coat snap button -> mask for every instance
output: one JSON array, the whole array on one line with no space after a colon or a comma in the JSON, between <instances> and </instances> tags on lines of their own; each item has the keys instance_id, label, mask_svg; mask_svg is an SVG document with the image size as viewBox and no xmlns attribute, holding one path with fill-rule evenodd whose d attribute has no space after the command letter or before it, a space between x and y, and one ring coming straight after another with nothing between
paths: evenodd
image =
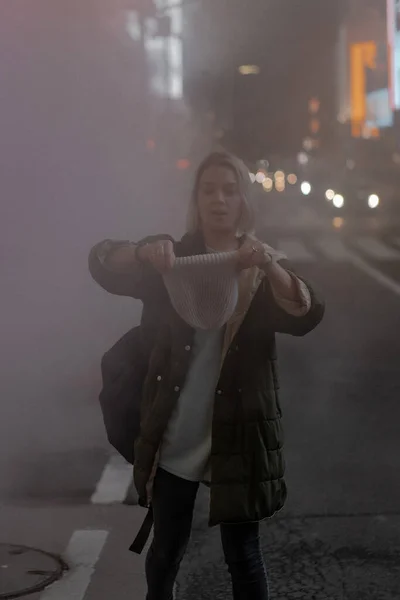
<instances>
[{"instance_id":1,"label":"coat snap button","mask_svg":"<svg viewBox=\"0 0 400 600\"><path fill-rule=\"evenodd\" d=\"M157 381L161 381L162 379L162 377L161 376L157 376Z\"/></svg>"},{"instance_id":2,"label":"coat snap button","mask_svg":"<svg viewBox=\"0 0 400 600\"><path fill-rule=\"evenodd\" d=\"M188 344L185 348L186 351L190 351L191 350L191 346L189 345Z\"/></svg>"},{"instance_id":3,"label":"coat snap button","mask_svg":"<svg viewBox=\"0 0 400 600\"><path fill-rule=\"evenodd\" d=\"M175 392L179 392L180 391L180 387L179 386L175 386L174 390Z\"/></svg>"},{"instance_id":4,"label":"coat snap button","mask_svg":"<svg viewBox=\"0 0 400 600\"><path fill-rule=\"evenodd\" d=\"M222 391L220 390L218 390L217 393L217 395L222 395Z\"/></svg>"}]
</instances>

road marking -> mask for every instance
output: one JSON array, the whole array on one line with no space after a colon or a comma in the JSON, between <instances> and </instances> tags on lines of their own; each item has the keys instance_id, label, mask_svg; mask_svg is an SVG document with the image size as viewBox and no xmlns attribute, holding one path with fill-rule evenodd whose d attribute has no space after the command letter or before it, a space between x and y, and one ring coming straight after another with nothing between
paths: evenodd
<instances>
[{"instance_id":1,"label":"road marking","mask_svg":"<svg viewBox=\"0 0 400 600\"><path fill-rule=\"evenodd\" d=\"M104 470L94 493L91 498L92 504L107 504L120 503L124 501L127 495L133 476L133 467L128 463L119 455L115 454L110 459Z\"/></svg>"},{"instance_id":2,"label":"road marking","mask_svg":"<svg viewBox=\"0 0 400 600\"><path fill-rule=\"evenodd\" d=\"M400 297L400 284L396 282L396 281L380 272L379 270L371 266L358 256L351 254L350 257L350 261L352 265L362 271L383 286L387 288L393 292Z\"/></svg>"},{"instance_id":3,"label":"road marking","mask_svg":"<svg viewBox=\"0 0 400 600\"><path fill-rule=\"evenodd\" d=\"M347 260L356 268L363 272L380 284L396 294L396 295L400 296L400 284L391 278L385 275L377 269L370 265L363 259L350 250L345 247L341 240L333 238L323 238L318 241L318 245L325 254L332 260Z\"/></svg>"},{"instance_id":4,"label":"road marking","mask_svg":"<svg viewBox=\"0 0 400 600\"><path fill-rule=\"evenodd\" d=\"M82 530L74 532L63 557L70 569L62 579L51 586L40 596L40 600L83 600L92 578L98 560L108 537L108 531L96 530Z\"/></svg>"},{"instance_id":5,"label":"road marking","mask_svg":"<svg viewBox=\"0 0 400 600\"><path fill-rule=\"evenodd\" d=\"M400 252L386 245L382 242L374 238L370 237L361 237L356 239L354 243L359 248L366 254L370 257L381 260L396 260L400 259Z\"/></svg>"},{"instance_id":6,"label":"road marking","mask_svg":"<svg viewBox=\"0 0 400 600\"><path fill-rule=\"evenodd\" d=\"M337 261L342 260L346 260L356 268L363 272L384 287L395 293L396 295L400 296L400 284L374 267L369 264L363 259L350 250L346 248L342 241L336 238L330 238L321 238L317 241L317 245L326 256L332 260Z\"/></svg>"},{"instance_id":7,"label":"road marking","mask_svg":"<svg viewBox=\"0 0 400 600\"><path fill-rule=\"evenodd\" d=\"M397 237L393 239L393 243L398 246L400 247L400 237Z\"/></svg>"},{"instance_id":8,"label":"road marking","mask_svg":"<svg viewBox=\"0 0 400 600\"><path fill-rule=\"evenodd\" d=\"M324 255L329 259L336 262L352 260L349 251L345 246L341 240L335 237L323 237L316 241L316 245L323 255Z\"/></svg>"},{"instance_id":9,"label":"road marking","mask_svg":"<svg viewBox=\"0 0 400 600\"><path fill-rule=\"evenodd\" d=\"M306 262L314 262L317 258L307 250L303 243L298 241L291 238L287 238L278 241L278 249L285 253L289 260L295 261Z\"/></svg>"}]
</instances>

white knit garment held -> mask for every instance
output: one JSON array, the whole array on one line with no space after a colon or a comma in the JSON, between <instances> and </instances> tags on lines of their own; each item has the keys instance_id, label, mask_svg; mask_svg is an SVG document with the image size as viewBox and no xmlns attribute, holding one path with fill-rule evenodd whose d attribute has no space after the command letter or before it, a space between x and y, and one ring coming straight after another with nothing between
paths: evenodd
<instances>
[{"instance_id":1,"label":"white knit garment held","mask_svg":"<svg viewBox=\"0 0 400 600\"><path fill-rule=\"evenodd\" d=\"M164 274L164 282L173 307L183 320L195 329L211 330L223 327L233 315L238 301L239 291L238 251L212 253L180 258L176 259L174 266L168 273ZM286 258L286 255L264 244L264 251L271 261L275 262Z\"/></svg>"},{"instance_id":2,"label":"white knit garment held","mask_svg":"<svg viewBox=\"0 0 400 600\"><path fill-rule=\"evenodd\" d=\"M238 281L239 275L237 267L237 251L231 252L200 255L176 259L174 267L164 275L164 282L172 304L174 308L181 318L193 328L207 330L218 329L225 325L234 313L238 300Z\"/></svg>"}]
</instances>

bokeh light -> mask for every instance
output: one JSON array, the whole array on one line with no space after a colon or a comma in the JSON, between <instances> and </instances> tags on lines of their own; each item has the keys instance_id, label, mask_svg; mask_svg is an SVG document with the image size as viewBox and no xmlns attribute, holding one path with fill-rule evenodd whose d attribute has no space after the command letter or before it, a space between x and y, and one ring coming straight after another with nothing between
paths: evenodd
<instances>
[{"instance_id":1,"label":"bokeh light","mask_svg":"<svg viewBox=\"0 0 400 600\"><path fill-rule=\"evenodd\" d=\"M343 218L341 217L335 217L332 222L333 226L335 229L339 229L343 227L345 222Z\"/></svg>"},{"instance_id":2,"label":"bokeh light","mask_svg":"<svg viewBox=\"0 0 400 600\"><path fill-rule=\"evenodd\" d=\"M344 197L340 194L335 194L333 200L333 205L337 208L342 208L344 205Z\"/></svg>"},{"instance_id":3,"label":"bokeh light","mask_svg":"<svg viewBox=\"0 0 400 600\"><path fill-rule=\"evenodd\" d=\"M312 188L310 183L306 181L301 184L301 191L303 195L308 196L311 192Z\"/></svg>"},{"instance_id":4,"label":"bokeh light","mask_svg":"<svg viewBox=\"0 0 400 600\"><path fill-rule=\"evenodd\" d=\"M190 166L190 161L187 159L179 159L177 162L177 168L180 170L185 170L189 168Z\"/></svg>"},{"instance_id":5,"label":"bokeh light","mask_svg":"<svg viewBox=\"0 0 400 600\"><path fill-rule=\"evenodd\" d=\"M266 178L266 174L262 171L258 171L256 175L256 181L262 185Z\"/></svg>"},{"instance_id":6,"label":"bokeh light","mask_svg":"<svg viewBox=\"0 0 400 600\"><path fill-rule=\"evenodd\" d=\"M298 161L300 165L304 165L308 164L309 160L308 154L304 152L300 152L297 157Z\"/></svg>"},{"instance_id":7,"label":"bokeh light","mask_svg":"<svg viewBox=\"0 0 400 600\"><path fill-rule=\"evenodd\" d=\"M270 192L273 188L273 181L271 178L267 177L266 177L262 185L264 186L265 191Z\"/></svg>"},{"instance_id":8,"label":"bokeh light","mask_svg":"<svg viewBox=\"0 0 400 600\"><path fill-rule=\"evenodd\" d=\"M379 196L375 194L371 194L368 199L368 206L372 209L377 208L379 205L380 201Z\"/></svg>"},{"instance_id":9,"label":"bokeh light","mask_svg":"<svg viewBox=\"0 0 400 600\"><path fill-rule=\"evenodd\" d=\"M243 75L258 75L260 72L260 67L256 65L243 65L239 67L239 73Z\"/></svg>"}]
</instances>

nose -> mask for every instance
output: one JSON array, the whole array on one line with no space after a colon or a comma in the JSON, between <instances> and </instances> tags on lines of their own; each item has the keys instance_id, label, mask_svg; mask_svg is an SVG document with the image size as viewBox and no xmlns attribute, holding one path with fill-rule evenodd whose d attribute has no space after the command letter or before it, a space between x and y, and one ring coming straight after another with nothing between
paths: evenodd
<instances>
[{"instance_id":1,"label":"nose","mask_svg":"<svg viewBox=\"0 0 400 600\"><path fill-rule=\"evenodd\" d=\"M223 189L219 188L217 190L216 188L214 199L215 203L220 204L225 204L225 195Z\"/></svg>"}]
</instances>

